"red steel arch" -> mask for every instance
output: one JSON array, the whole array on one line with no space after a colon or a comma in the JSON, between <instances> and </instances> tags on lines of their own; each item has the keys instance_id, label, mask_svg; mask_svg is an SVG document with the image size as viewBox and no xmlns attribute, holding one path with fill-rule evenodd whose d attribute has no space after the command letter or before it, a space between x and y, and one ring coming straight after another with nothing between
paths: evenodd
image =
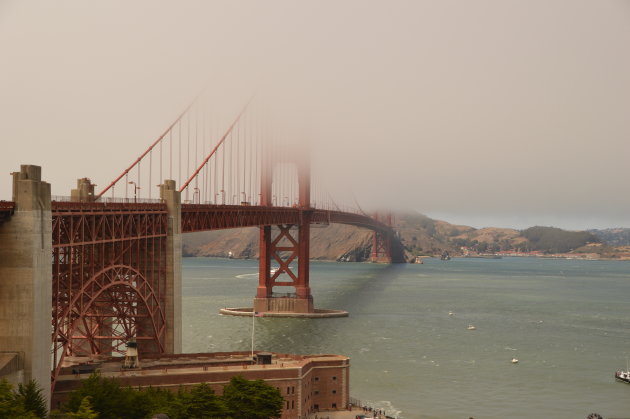
<instances>
[{"instance_id":1,"label":"red steel arch","mask_svg":"<svg viewBox=\"0 0 630 419\"><path fill-rule=\"evenodd\" d=\"M79 289L65 309L57 319L56 330L55 351L58 355L55 372L58 372L66 355L79 355L124 353L124 344L133 336L141 344L149 341L160 352L164 351L165 316L153 287L139 270L125 265L113 265L98 272Z\"/></svg>"}]
</instances>

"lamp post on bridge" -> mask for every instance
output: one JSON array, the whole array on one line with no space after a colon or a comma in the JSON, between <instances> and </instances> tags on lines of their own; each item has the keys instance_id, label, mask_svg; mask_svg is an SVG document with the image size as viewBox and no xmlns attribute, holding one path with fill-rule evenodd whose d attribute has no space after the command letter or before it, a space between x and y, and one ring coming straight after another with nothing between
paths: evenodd
<instances>
[{"instance_id":1,"label":"lamp post on bridge","mask_svg":"<svg viewBox=\"0 0 630 419\"><path fill-rule=\"evenodd\" d=\"M137 192L140 187L138 186L137 185L135 181L129 181L128 183L133 185L134 187L134 203L137 203Z\"/></svg>"},{"instance_id":2,"label":"lamp post on bridge","mask_svg":"<svg viewBox=\"0 0 630 419\"><path fill-rule=\"evenodd\" d=\"M201 204L200 203L200 189L197 187L196 187L192 189L194 189L193 198L193 203ZM195 199L197 199L197 202L195 202ZM196 197L198 198L195 198Z\"/></svg>"}]
</instances>

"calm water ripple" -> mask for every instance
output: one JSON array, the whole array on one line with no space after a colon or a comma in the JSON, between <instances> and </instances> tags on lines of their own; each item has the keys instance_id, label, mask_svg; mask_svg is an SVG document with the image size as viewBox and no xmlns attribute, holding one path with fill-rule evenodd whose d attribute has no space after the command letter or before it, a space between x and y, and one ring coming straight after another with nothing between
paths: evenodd
<instances>
[{"instance_id":1,"label":"calm water ripple","mask_svg":"<svg viewBox=\"0 0 630 419\"><path fill-rule=\"evenodd\" d=\"M406 419L461 418L471 417L493 419L545 417L563 419L585 418L588 413L597 412L604 417L630 418L630 386L616 383L613 378L614 371L625 367L630 351L630 262L619 262L508 258L499 260L473 259L427 260L424 265L383 265L348 263L311 263L311 285L316 307L349 310L349 318L310 320L259 318L256 324L256 348L278 352L343 354L351 357L351 392L354 397L374 403ZM257 286L257 261L185 258L183 269L184 351L190 352L250 350L251 319L218 315L221 307L250 306ZM519 364L511 364L511 358L519 358ZM477 330L467 330L468 325L474 325Z\"/></svg>"}]
</instances>

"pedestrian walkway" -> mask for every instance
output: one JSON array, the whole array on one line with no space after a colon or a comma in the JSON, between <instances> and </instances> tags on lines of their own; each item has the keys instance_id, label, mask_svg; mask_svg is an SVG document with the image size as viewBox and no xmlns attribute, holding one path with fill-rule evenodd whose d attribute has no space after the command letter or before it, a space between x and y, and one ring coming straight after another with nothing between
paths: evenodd
<instances>
[{"instance_id":1,"label":"pedestrian walkway","mask_svg":"<svg viewBox=\"0 0 630 419\"><path fill-rule=\"evenodd\" d=\"M374 412L366 412L360 407L353 407L351 411L347 410L335 411L322 411L309 415L307 419L355 419L357 415L364 415L369 418L374 418ZM379 418L385 419L385 416L375 416Z\"/></svg>"}]
</instances>

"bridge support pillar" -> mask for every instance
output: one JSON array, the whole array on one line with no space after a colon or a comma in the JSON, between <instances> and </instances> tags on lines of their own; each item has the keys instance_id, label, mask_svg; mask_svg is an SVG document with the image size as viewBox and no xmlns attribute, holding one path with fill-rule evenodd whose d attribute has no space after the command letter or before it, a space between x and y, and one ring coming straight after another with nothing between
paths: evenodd
<instances>
[{"instance_id":1,"label":"bridge support pillar","mask_svg":"<svg viewBox=\"0 0 630 419\"><path fill-rule=\"evenodd\" d=\"M374 263L392 263L391 248L391 237L375 231L373 234L373 239L372 250L370 260Z\"/></svg>"},{"instance_id":2,"label":"bridge support pillar","mask_svg":"<svg viewBox=\"0 0 630 419\"><path fill-rule=\"evenodd\" d=\"M160 195L166 204L168 213L168 224L166 246L166 278L165 301L166 330L165 335L165 353L182 353L182 279L181 274L182 252L181 211L181 193L177 190L175 180L165 180L164 184L160 186Z\"/></svg>"},{"instance_id":3,"label":"bridge support pillar","mask_svg":"<svg viewBox=\"0 0 630 419\"><path fill-rule=\"evenodd\" d=\"M41 166L22 165L20 171L13 173L13 200L15 204L15 214L0 225L0 352L18 352L23 361L23 377L15 377L16 381L35 379L42 389L46 399L50 400L51 364L52 280L52 266L51 262L52 242L51 190L49 184L41 180Z\"/></svg>"},{"instance_id":4,"label":"bridge support pillar","mask_svg":"<svg viewBox=\"0 0 630 419\"><path fill-rule=\"evenodd\" d=\"M253 309L256 312L295 313L311 313L315 311L309 285L309 250L310 220L306 223L302 222L300 226L288 225L277 225L277 231L272 231L271 226L264 226L260 228L259 283ZM292 287L294 292L274 292L273 287ZM279 267L272 272L271 267L272 258ZM296 259L298 264L296 273L291 265ZM310 215L304 215L302 221ZM274 238L271 233L277 233ZM297 235L293 233L297 228Z\"/></svg>"}]
</instances>

